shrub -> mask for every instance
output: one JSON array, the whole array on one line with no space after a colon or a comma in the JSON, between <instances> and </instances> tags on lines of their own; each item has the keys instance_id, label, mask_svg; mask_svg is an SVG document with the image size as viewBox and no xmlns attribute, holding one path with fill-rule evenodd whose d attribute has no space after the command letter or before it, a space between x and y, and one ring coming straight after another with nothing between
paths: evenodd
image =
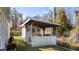
<instances>
[{"instance_id":1,"label":"shrub","mask_svg":"<svg viewBox=\"0 0 79 59\"><path fill-rule=\"evenodd\" d=\"M7 51L11 51L16 50L17 45L16 44L14 41L14 39L12 35L9 39L7 46L6 44L6 49Z\"/></svg>"}]
</instances>

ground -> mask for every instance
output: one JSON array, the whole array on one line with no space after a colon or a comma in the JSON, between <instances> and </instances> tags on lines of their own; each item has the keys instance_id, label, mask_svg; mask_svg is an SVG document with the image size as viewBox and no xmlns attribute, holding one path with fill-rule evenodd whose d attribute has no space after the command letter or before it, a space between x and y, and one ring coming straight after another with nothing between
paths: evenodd
<instances>
[{"instance_id":1,"label":"ground","mask_svg":"<svg viewBox=\"0 0 79 59\"><path fill-rule=\"evenodd\" d=\"M55 46L49 46L37 47L32 47L25 43L22 38L21 36L14 36L15 42L16 42L18 46L16 50L19 51L69 51L69 50L62 48L59 47L54 45Z\"/></svg>"}]
</instances>

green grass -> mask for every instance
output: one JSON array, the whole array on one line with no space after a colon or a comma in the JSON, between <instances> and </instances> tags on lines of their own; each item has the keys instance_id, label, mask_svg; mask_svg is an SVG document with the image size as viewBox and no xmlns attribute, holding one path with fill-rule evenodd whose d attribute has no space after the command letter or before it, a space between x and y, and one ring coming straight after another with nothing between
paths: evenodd
<instances>
[{"instance_id":1,"label":"green grass","mask_svg":"<svg viewBox=\"0 0 79 59\"><path fill-rule=\"evenodd\" d=\"M18 46L16 50L19 51L69 51L66 49L55 46L49 46L37 47L32 47L27 44L22 40L21 36L14 36L15 40L15 42L16 42Z\"/></svg>"}]
</instances>

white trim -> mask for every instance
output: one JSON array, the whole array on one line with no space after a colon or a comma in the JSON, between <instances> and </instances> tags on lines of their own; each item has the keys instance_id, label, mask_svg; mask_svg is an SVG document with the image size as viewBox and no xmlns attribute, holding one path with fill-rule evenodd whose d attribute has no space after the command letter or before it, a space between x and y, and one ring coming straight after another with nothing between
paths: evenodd
<instances>
[{"instance_id":1,"label":"white trim","mask_svg":"<svg viewBox=\"0 0 79 59\"><path fill-rule=\"evenodd\" d=\"M21 26L22 27L28 22L31 20L29 19L25 21Z\"/></svg>"}]
</instances>

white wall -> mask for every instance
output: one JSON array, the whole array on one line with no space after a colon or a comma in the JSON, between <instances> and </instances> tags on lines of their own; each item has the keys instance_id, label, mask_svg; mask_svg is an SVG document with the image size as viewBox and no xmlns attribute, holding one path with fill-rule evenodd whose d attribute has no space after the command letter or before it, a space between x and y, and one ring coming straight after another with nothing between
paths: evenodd
<instances>
[{"instance_id":1,"label":"white wall","mask_svg":"<svg viewBox=\"0 0 79 59\"><path fill-rule=\"evenodd\" d=\"M0 49L4 49L5 48L5 44L8 40L10 35L10 31L7 29L11 29L8 27L7 19L3 16L0 16L0 39L1 43L0 41L1 46L0 44Z\"/></svg>"},{"instance_id":2,"label":"white wall","mask_svg":"<svg viewBox=\"0 0 79 59\"><path fill-rule=\"evenodd\" d=\"M0 49L3 49L2 45L3 35L3 30L2 32L3 25L1 17L0 18Z\"/></svg>"},{"instance_id":3,"label":"white wall","mask_svg":"<svg viewBox=\"0 0 79 59\"><path fill-rule=\"evenodd\" d=\"M0 9L0 49L5 49L5 45L10 37L10 27L11 23L10 25L9 20L12 20L6 17L7 16L12 16L8 13L5 12L9 12L9 9L8 11L4 10L5 9L7 8L2 9L1 7Z\"/></svg>"},{"instance_id":4,"label":"white wall","mask_svg":"<svg viewBox=\"0 0 79 59\"><path fill-rule=\"evenodd\" d=\"M29 41L30 33L30 26L28 24L27 29L24 25L22 28L22 38L24 38L24 41L27 42ZM29 31L26 30L29 29Z\"/></svg>"},{"instance_id":5,"label":"white wall","mask_svg":"<svg viewBox=\"0 0 79 59\"><path fill-rule=\"evenodd\" d=\"M4 40L5 41L4 44L7 44L10 37L10 25L6 18L5 17L3 18L4 22L3 20L4 27L3 25L4 29L3 28L4 32L4 37L5 35Z\"/></svg>"},{"instance_id":6,"label":"white wall","mask_svg":"<svg viewBox=\"0 0 79 59\"><path fill-rule=\"evenodd\" d=\"M56 36L33 36L32 39L32 47L36 47L43 46L52 45L56 45Z\"/></svg>"},{"instance_id":7,"label":"white wall","mask_svg":"<svg viewBox=\"0 0 79 59\"><path fill-rule=\"evenodd\" d=\"M33 34L30 33L31 27L30 29L30 25L27 25L26 31L24 32L26 32L25 34L25 36L26 34L25 39L28 44L29 41L29 37Z\"/></svg>"},{"instance_id":8,"label":"white wall","mask_svg":"<svg viewBox=\"0 0 79 59\"><path fill-rule=\"evenodd\" d=\"M25 30L26 30L24 25L22 28L22 38L25 38Z\"/></svg>"}]
</instances>

